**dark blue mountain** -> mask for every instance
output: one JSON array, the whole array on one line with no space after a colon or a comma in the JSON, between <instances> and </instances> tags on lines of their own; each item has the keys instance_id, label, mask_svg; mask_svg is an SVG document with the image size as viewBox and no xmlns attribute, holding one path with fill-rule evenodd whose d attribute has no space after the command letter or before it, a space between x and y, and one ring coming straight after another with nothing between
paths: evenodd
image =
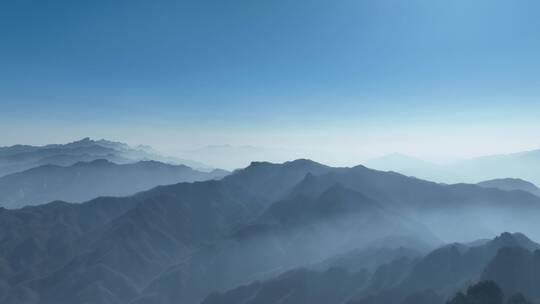
<instances>
[{"instance_id":1,"label":"dark blue mountain","mask_svg":"<svg viewBox=\"0 0 540 304\"><path fill-rule=\"evenodd\" d=\"M171 165L153 161L145 161L120 165L104 160L95 160L90 162L80 162L67 167L52 165L47 165L8 175L0 178L0 206L8 208L18 208L28 205L35 205L57 200L73 202L82 202L100 196L124 196L152 188L156 186L181 182L190 182L221 178L227 174L225 171L216 170L209 172L201 172L183 165Z\"/></svg>"},{"instance_id":2,"label":"dark blue mountain","mask_svg":"<svg viewBox=\"0 0 540 304\"><path fill-rule=\"evenodd\" d=\"M493 285L499 284L509 299L524 299L514 295L521 293L532 299L538 296L537 284L539 251L532 252L527 249L540 248L540 245L533 242L521 234L505 233L481 246L472 247L456 244L441 247L422 257L413 259L403 256L380 266L372 273L362 269L352 272L340 267L317 270L298 269L289 271L266 280L258 281L226 291L211 293L202 303L207 304L237 303L256 304L267 304L290 303L300 304L317 303L329 304L333 303L366 304L370 303L433 304L443 304L458 291L463 290L478 280L493 280ZM469 289L465 299L478 299L483 296L479 289L485 283L481 283ZM451 302L462 304L482 303L491 304L496 302L473 302ZM499 287L497 297L502 299L504 296Z\"/></svg>"},{"instance_id":3,"label":"dark blue mountain","mask_svg":"<svg viewBox=\"0 0 540 304\"><path fill-rule=\"evenodd\" d=\"M540 189L534 184L524 180L515 178L503 178L499 179L496 179L485 181L478 183L480 186L488 188L494 188L507 191L519 190L528 192L538 196L540 196Z\"/></svg>"},{"instance_id":4,"label":"dark blue mountain","mask_svg":"<svg viewBox=\"0 0 540 304\"><path fill-rule=\"evenodd\" d=\"M524 192L488 189L473 185L442 185L400 175L371 170L363 167L345 168L332 168L306 160L299 160L283 164L255 163L220 180L169 185L121 198L104 197L80 204L58 202L14 210L2 209L0 213L0 302L9 304L128 303L198 303L214 290L223 291L258 280L265 281L294 268L311 266L335 256L342 256L355 248L369 247L384 240L387 244L400 239L425 238L442 225L457 229L482 229L477 213L468 218L459 218L463 226L456 226L453 216L473 206L492 211L503 207L522 211L523 220L535 218L540 198ZM491 249L481 250L459 246L424 259L407 261L377 272L376 297L381 289L406 297L424 287L436 288L462 286L453 280L481 274L481 267L466 268L496 255ZM425 214L441 213L435 226ZM435 275L442 265L456 265L440 275ZM517 220L514 213L510 212L507 219ZM367 296L356 289L355 296ZM318 282L326 282L323 274ZM327 268L314 271L326 272Z\"/></svg>"}]
</instances>

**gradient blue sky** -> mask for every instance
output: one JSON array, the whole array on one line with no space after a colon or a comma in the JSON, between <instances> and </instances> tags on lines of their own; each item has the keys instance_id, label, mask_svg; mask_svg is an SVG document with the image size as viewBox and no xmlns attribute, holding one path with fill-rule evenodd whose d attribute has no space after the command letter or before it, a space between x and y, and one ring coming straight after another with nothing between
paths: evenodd
<instances>
[{"instance_id":1,"label":"gradient blue sky","mask_svg":"<svg viewBox=\"0 0 540 304\"><path fill-rule=\"evenodd\" d=\"M202 146L219 144L250 145L269 150L268 158L282 159L303 156L335 164L350 164L368 157L397 151L432 158L459 157L540 148L540 0L463 0L449 1L427 0L297 0L254 1L250 0L145 1L3 0L0 4L0 146L21 143L39 144L68 141L83 137L108 138L135 144L148 144L170 153L176 153Z\"/></svg>"}]
</instances>

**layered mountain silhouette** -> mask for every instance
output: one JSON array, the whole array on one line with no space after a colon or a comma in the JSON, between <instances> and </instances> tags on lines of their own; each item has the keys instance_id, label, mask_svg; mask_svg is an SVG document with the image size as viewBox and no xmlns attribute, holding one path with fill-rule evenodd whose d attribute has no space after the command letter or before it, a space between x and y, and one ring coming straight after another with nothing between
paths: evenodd
<instances>
[{"instance_id":1,"label":"layered mountain silhouette","mask_svg":"<svg viewBox=\"0 0 540 304\"><path fill-rule=\"evenodd\" d=\"M480 186L488 188L495 188L508 191L517 190L525 191L531 193L535 195L540 196L540 189L534 184L521 179L511 178L504 178L502 179L496 179L485 181L478 183Z\"/></svg>"},{"instance_id":2,"label":"layered mountain silhouette","mask_svg":"<svg viewBox=\"0 0 540 304\"><path fill-rule=\"evenodd\" d=\"M536 236L539 231L532 217L522 213L525 209L529 212L537 212L538 204L538 197L526 192L518 191L505 191L468 184L445 185L409 177L397 173L372 170L362 166L358 166L348 169L339 169L319 176L309 175L291 191L296 194L317 195L320 191L338 183L350 189L360 191L365 195L378 201L384 207L428 225L435 234L447 240L465 240L495 234L501 230L500 223L501 218L507 218L505 230L524 231L529 231ZM472 229L466 229L470 223ZM457 226L463 229L453 229Z\"/></svg>"},{"instance_id":3,"label":"layered mountain silhouette","mask_svg":"<svg viewBox=\"0 0 540 304\"><path fill-rule=\"evenodd\" d=\"M105 159L115 163L122 164L146 160L153 160L177 165L182 164L200 170L207 171L211 168L203 164L188 160L162 156L148 147L142 146L132 147L124 143L116 142L105 140L93 140L89 138L85 138L81 140L65 144L53 144L42 146L18 145L7 147L0 147L0 176L23 171L39 166L48 165L69 166L79 162L88 162L99 159Z\"/></svg>"},{"instance_id":4,"label":"layered mountain silhouette","mask_svg":"<svg viewBox=\"0 0 540 304\"><path fill-rule=\"evenodd\" d=\"M460 300L460 295L454 297L455 293L478 281L490 281L495 288L497 298L503 299L506 293L512 300L524 299L515 294L522 294L533 299L538 296L537 283L534 278L538 272L534 263L535 255L531 250L538 250L540 246L521 234L504 233L498 237L480 246L469 247L462 244L455 244L444 246L420 258L398 257L393 261L381 265L374 271L361 270L350 272L347 268L335 267L324 270L311 270L303 268L289 271L267 280L259 281L223 292L212 292L203 302L204 304L233 303L260 304L295 303L299 304L308 303L363 303L442 304L453 298L454 303L496 303L494 302L467 302L467 297L471 300L482 295L478 289L484 288L485 282L468 288L468 295L461 295L466 302L455 302ZM486 291L485 297L491 294ZM514 261L503 260L510 258ZM498 284L503 287L499 289Z\"/></svg>"},{"instance_id":5,"label":"layered mountain silhouette","mask_svg":"<svg viewBox=\"0 0 540 304\"><path fill-rule=\"evenodd\" d=\"M492 229L509 230L518 222L529 223L537 219L540 198L524 191L506 191L472 185L443 185L391 173L376 171L360 166L352 168L333 168L307 160L299 160L280 164L258 162L218 180L161 186L126 197L103 197L79 204L57 202L14 210L0 209L0 302L37 304L90 303L201 303L212 291L217 296L240 285L249 285L255 281L265 282L302 266L308 270L283 276L304 290L291 291L292 299L314 300L305 290L328 294L330 304L334 298L362 301L372 296L383 301L405 298L415 293L428 297L431 293L421 294L423 290L433 288L441 297L464 286L461 282L479 278L485 265L497 255L495 240L483 243L476 249L466 245L445 246L421 258L410 252L424 252L448 240L448 230L466 229L471 238L479 231ZM364 269L333 270L354 263L355 254L370 248L383 248L393 260L383 259L365 264L374 279L365 280ZM331 290L320 287L333 280L344 286L355 286L354 290ZM275 288L258 286L253 293L266 293ZM401 249L406 241L411 239L414 248ZM520 245L528 243L526 239L513 235L511 239L521 239ZM264 296L260 299L276 299Z\"/></svg>"},{"instance_id":6,"label":"layered mountain silhouette","mask_svg":"<svg viewBox=\"0 0 540 304\"><path fill-rule=\"evenodd\" d=\"M369 288L361 292L351 303L398 303L406 301L409 296L429 290L440 296L439 300L433 303L442 303L456 291L461 290L470 284L480 279L484 271L500 252L512 248L520 248L524 250L537 250L540 246L521 234L504 233L483 245L470 247L463 244L451 244L435 250L424 257L410 262L409 267L400 267L400 271L405 270L405 273L393 273L402 279L392 287L388 287L374 293Z\"/></svg>"},{"instance_id":7,"label":"layered mountain silhouette","mask_svg":"<svg viewBox=\"0 0 540 304\"><path fill-rule=\"evenodd\" d=\"M8 208L18 208L28 205L35 205L57 200L72 202L82 202L100 196L124 196L152 188L159 185L206 180L224 177L228 172L220 170L214 170L210 172L202 172L183 165L171 165L154 161L144 161L127 164L116 164L106 160L100 159L89 162L81 162L65 167L53 165L47 165L0 177L0 206Z\"/></svg>"},{"instance_id":8,"label":"layered mountain silhouette","mask_svg":"<svg viewBox=\"0 0 540 304\"><path fill-rule=\"evenodd\" d=\"M153 302L163 303L178 302L194 302L213 289L222 289L255 279L264 278L274 273L302 265L315 263L343 252L349 252L352 248L372 243L380 239L394 235L399 235L422 239L426 242L433 242L437 241L426 228L419 224L386 210L374 201L358 193L335 184L315 199L299 196L278 201L273 204L255 220L236 230L232 236L218 245L201 251L186 262L173 267L163 276L154 281L144 293L146 299L151 298ZM176 292L168 297L167 286L177 286ZM314 266L318 268L324 265Z\"/></svg>"},{"instance_id":9,"label":"layered mountain silhouette","mask_svg":"<svg viewBox=\"0 0 540 304\"><path fill-rule=\"evenodd\" d=\"M540 150L534 150L516 153L484 156L456 161L444 164L437 164L428 162L409 156L395 153L367 161L366 166L376 169L388 171L395 171L407 175L439 182L450 183L458 183L462 182L471 183L476 183L482 181L509 177L522 179L536 184L540 184Z\"/></svg>"}]
</instances>

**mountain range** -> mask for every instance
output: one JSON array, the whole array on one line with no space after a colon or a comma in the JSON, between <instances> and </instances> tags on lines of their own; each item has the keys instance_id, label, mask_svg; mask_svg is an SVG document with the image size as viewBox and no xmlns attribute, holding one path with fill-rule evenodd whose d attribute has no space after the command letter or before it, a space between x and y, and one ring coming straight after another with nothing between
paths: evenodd
<instances>
[{"instance_id":1,"label":"mountain range","mask_svg":"<svg viewBox=\"0 0 540 304\"><path fill-rule=\"evenodd\" d=\"M154 161L143 161L125 164L116 164L104 159L98 159L88 162L79 162L69 166L45 165L0 177L0 206L8 208L19 208L24 206L41 204L57 200L72 202L83 202L99 196L123 196L150 189L156 186L181 182L199 181L224 177L228 172L218 169L208 172L198 171L184 165L172 165Z\"/></svg>"},{"instance_id":2,"label":"mountain range","mask_svg":"<svg viewBox=\"0 0 540 304\"><path fill-rule=\"evenodd\" d=\"M48 165L69 166L79 162L87 162L99 159L105 159L115 163L122 164L146 160L153 160L171 164L182 164L199 170L206 171L211 170L208 166L194 161L162 156L149 147L145 146L132 147L124 143L105 140L93 140L89 138L85 138L81 140L65 144L51 144L43 146L19 145L7 147L0 147L0 176L23 171L36 167L44 165Z\"/></svg>"},{"instance_id":3,"label":"mountain range","mask_svg":"<svg viewBox=\"0 0 540 304\"><path fill-rule=\"evenodd\" d=\"M438 248L427 254L414 257L401 256L387 263L380 263L373 272L362 270L352 272L340 266L331 267L324 270L315 270L307 268L294 269L266 280L258 281L223 292L215 292L206 297L202 304L215 304L234 303L255 304L264 303L271 304L284 303L288 304L329 303L366 304L378 303L427 304L443 304L455 293L478 281L493 281L500 285L505 294L512 295L519 292L532 299L538 298L538 278L537 266L540 246L521 234L505 233L479 246L469 246L462 244L451 244ZM510 265L505 259L515 259ZM516 272L512 267L519 267Z\"/></svg>"},{"instance_id":4,"label":"mountain range","mask_svg":"<svg viewBox=\"0 0 540 304\"><path fill-rule=\"evenodd\" d=\"M511 178L502 178L500 179L495 179L484 181L477 184L481 186L488 188L495 188L508 191L517 190L523 191L531 193L540 197L540 188L533 184L527 181L521 179Z\"/></svg>"},{"instance_id":5,"label":"mountain range","mask_svg":"<svg viewBox=\"0 0 540 304\"><path fill-rule=\"evenodd\" d=\"M280 164L256 162L219 180L166 185L125 197L102 197L78 204L56 202L11 210L0 208L0 303L52 304L75 303L132 304L201 303L300 303L321 298L326 303L376 303L368 299L380 299L380 304L414 295L443 299L481 276L489 263L495 260L502 247L517 245L531 252L538 246L520 234L504 234L491 241L441 246L449 241L482 239L501 231L521 231L535 238L540 236L536 223L540 210L540 197L524 191L508 191L471 184L444 185L390 172L377 171L365 167L335 168L302 159ZM359 257L373 257L378 252L381 259ZM431 288L433 293L420 293Z\"/></svg>"},{"instance_id":6,"label":"mountain range","mask_svg":"<svg viewBox=\"0 0 540 304\"><path fill-rule=\"evenodd\" d=\"M540 150L531 150L522 152L506 154L491 155L455 161L444 164L437 164L406 155L396 153L369 160L364 163L368 167L380 170L391 171L395 171L407 175L439 182L450 183L457 183L462 182L471 183L475 183L487 180L502 178L519 178L540 185Z\"/></svg>"},{"instance_id":7,"label":"mountain range","mask_svg":"<svg viewBox=\"0 0 540 304\"><path fill-rule=\"evenodd\" d=\"M0 147L0 207L15 208L46 203L57 200L72 202L83 202L99 196L125 196L161 185L221 178L229 172L211 168L198 162L161 155L148 146L133 147L124 143L105 140L84 139L66 144L51 144L43 146L18 145L7 147Z\"/></svg>"}]
</instances>

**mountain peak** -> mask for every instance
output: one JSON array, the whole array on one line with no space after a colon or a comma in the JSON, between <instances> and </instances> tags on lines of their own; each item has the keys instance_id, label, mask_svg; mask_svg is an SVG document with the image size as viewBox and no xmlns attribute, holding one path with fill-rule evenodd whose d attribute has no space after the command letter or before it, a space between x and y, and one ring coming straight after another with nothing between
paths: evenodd
<instances>
[{"instance_id":1,"label":"mountain peak","mask_svg":"<svg viewBox=\"0 0 540 304\"><path fill-rule=\"evenodd\" d=\"M252 167L259 167L271 165L273 165L275 164L270 162L264 161L252 161L246 168L246 169Z\"/></svg>"},{"instance_id":2,"label":"mountain peak","mask_svg":"<svg viewBox=\"0 0 540 304\"><path fill-rule=\"evenodd\" d=\"M66 145L75 145L86 144L92 143L96 142L89 137L87 137L67 143Z\"/></svg>"},{"instance_id":3,"label":"mountain peak","mask_svg":"<svg viewBox=\"0 0 540 304\"><path fill-rule=\"evenodd\" d=\"M308 159L297 159L295 160L289 161L282 163L276 163L264 161L252 161L249 166L243 169L248 171L252 169L268 168L272 167L279 168L279 167L283 168L301 170L308 170L317 169L330 168L324 165Z\"/></svg>"},{"instance_id":4,"label":"mountain peak","mask_svg":"<svg viewBox=\"0 0 540 304\"><path fill-rule=\"evenodd\" d=\"M285 162L283 165L287 167L301 168L306 169L306 168L321 167L328 167L312 160L308 159L296 159L296 160Z\"/></svg>"},{"instance_id":5,"label":"mountain peak","mask_svg":"<svg viewBox=\"0 0 540 304\"><path fill-rule=\"evenodd\" d=\"M528 181L518 178L501 178L497 179L493 179L480 182L476 185L486 188L494 188L502 190L507 191L519 190L528 192L538 196L540 196L540 189L534 184Z\"/></svg>"},{"instance_id":6,"label":"mountain peak","mask_svg":"<svg viewBox=\"0 0 540 304\"><path fill-rule=\"evenodd\" d=\"M495 238L491 243L496 246L500 248L505 247L520 247L524 248L528 250L533 250L540 249L540 244L536 243L530 239L525 235L521 233L514 233L504 232Z\"/></svg>"}]
</instances>

